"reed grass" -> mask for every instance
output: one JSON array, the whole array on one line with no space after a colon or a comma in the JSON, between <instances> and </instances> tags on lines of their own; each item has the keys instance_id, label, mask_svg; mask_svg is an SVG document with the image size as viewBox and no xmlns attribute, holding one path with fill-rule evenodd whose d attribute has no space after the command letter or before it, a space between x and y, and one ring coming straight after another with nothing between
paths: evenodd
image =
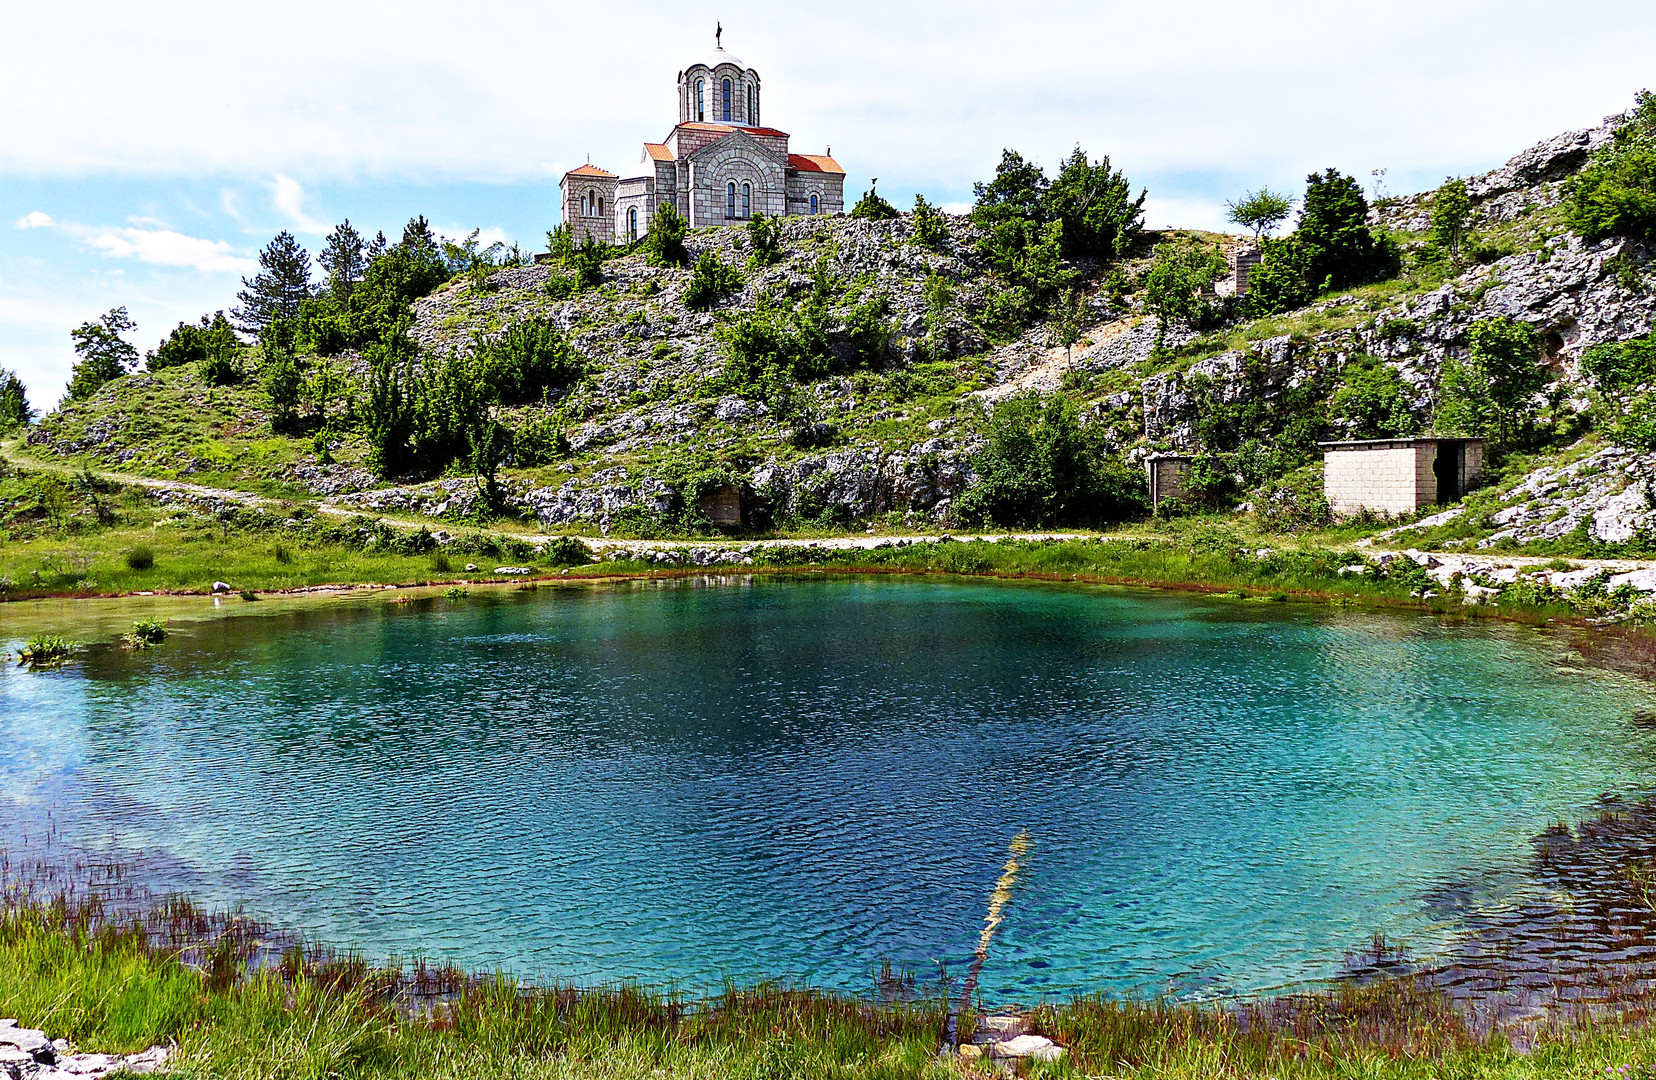
<instances>
[{"instance_id":1,"label":"reed grass","mask_svg":"<svg viewBox=\"0 0 1656 1080\"><path fill-rule=\"evenodd\" d=\"M350 954L290 942L277 930L239 915L213 915L178 897L139 908L67 889L45 899L13 885L0 912L0 1014L69 1038L79 1049L129 1053L155 1044L174 1044L179 1075L254 1080L300 1078L506 1077L599 1080L689 1078L928 1080L985 1074L947 1052L948 1002L941 996L895 1003L764 982L695 998L638 986L524 988L507 975L470 976L443 964L376 965ZM1441 994L1408 977L1342 983L1325 991L1202 1006L1084 996L1031 1009L1030 1026L1068 1049L1060 1062L1024 1066L1024 1075L1068 1078L1346 1080L1605 1078L1647 1075L1656 1061L1656 1032L1642 1022L1645 1012L1583 1014L1513 1030L1480 1025Z\"/></svg>"}]
</instances>

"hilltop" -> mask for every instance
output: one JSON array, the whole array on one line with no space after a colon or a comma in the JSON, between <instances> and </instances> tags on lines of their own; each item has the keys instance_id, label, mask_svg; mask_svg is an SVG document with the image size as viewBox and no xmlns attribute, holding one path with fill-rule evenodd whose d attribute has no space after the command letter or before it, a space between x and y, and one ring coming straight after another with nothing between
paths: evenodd
<instances>
[{"instance_id":1,"label":"hilltop","mask_svg":"<svg viewBox=\"0 0 1656 1080\"><path fill-rule=\"evenodd\" d=\"M1295 240L1264 240L1267 263L1248 299L1223 295L1236 253L1257 247L1251 237L1122 228L1112 251L1058 255L1057 229L1033 223L1008 258L1000 218L920 213L785 219L756 227L692 230L666 266L647 243L604 252L571 248L533 265L472 266L409 302L395 362L382 340L296 353L304 385L334 388L273 405L265 344L241 351L229 376L195 363L121 375L30 426L12 454L23 462L247 491L299 510L389 518L455 535L467 528L625 537L815 535L843 532L1112 525L1152 530L1139 461L1152 451L1196 454L1201 496L1173 514L1223 522L1240 533L1342 543L1389 529L1383 542L1586 555L1641 555L1653 547L1651 449L1625 437L1639 387L1614 400L1583 362L1596 346L1639 341L1652 332L1656 294L1644 232L1584 236L1565 204L1573 182L1637 120L1632 114L1546 141L1459 187L1374 202L1330 170L1327 190L1358 205L1374 272L1282 293L1278 276ZM1457 424L1508 424L1501 430L1487 483L1459 506L1414 522L1333 523L1321 498L1318 439L1399 435ZM547 370L529 390L481 406L450 396L407 422L450 428L406 440L389 468L366 413L377 395L425 393L525 348ZM1466 390L1481 326L1529 334L1541 378L1531 395L1497 416ZM1446 241L1440 204L1464 199L1459 232ZM223 506L175 491L161 498L216 513ZM1277 309L1263 315L1255 294L1269 287Z\"/></svg>"}]
</instances>

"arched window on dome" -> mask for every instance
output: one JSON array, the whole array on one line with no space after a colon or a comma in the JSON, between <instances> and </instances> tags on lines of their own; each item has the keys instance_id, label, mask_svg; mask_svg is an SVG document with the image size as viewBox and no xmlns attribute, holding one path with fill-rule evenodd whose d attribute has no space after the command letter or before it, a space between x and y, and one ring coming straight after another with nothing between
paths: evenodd
<instances>
[{"instance_id":1,"label":"arched window on dome","mask_svg":"<svg viewBox=\"0 0 1656 1080\"><path fill-rule=\"evenodd\" d=\"M736 207L736 186L734 182L730 182L727 186L727 218L734 218Z\"/></svg>"},{"instance_id":2,"label":"arched window on dome","mask_svg":"<svg viewBox=\"0 0 1656 1080\"><path fill-rule=\"evenodd\" d=\"M628 238L629 242L636 242L638 238L638 214L636 206L628 209L627 215L628 231Z\"/></svg>"},{"instance_id":3,"label":"arched window on dome","mask_svg":"<svg viewBox=\"0 0 1656 1080\"><path fill-rule=\"evenodd\" d=\"M695 118L697 122L705 122L705 81L698 78L695 83Z\"/></svg>"},{"instance_id":4,"label":"arched window on dome","mask_svg":"<svg viewBox=\"0 0 1656 1080\"><path fill-rule=\"evenodd\" d=\"M751 211L752 193L751 184L747 183L743 183L742 188L742 217L745 218L751 217Z\"/></svg>"},{"instance_id":5,"label":"arched window on dome","mask_svg":"<svg viewBox=\"0 0 1656 1080\"><path fill-rule=\"evenodd\" d=\"M725 78L722 83L722 121L729 123L732 119L732 84L730 78Z\"/></svg>"},{"instance_id":6,"label":"arched window on dome","mask_svg":"<svg viewBox=\"0 0 1656 1080\"><path fill-rule=\"evenodd\" d=\"M815 216L819 214L819 196L815 194L811 194L809 202L810 208L810 215Z\"/></svg>"},{"instance_id":7,"label":"arched window on dome","mask_svg":"<svg viewBox=\"0 0 1656 1080\"><path fill-rule=\"evenodd\" d=\"M753 86L749 84L746 89L746 122L750 125L757 126L757 118L755 106L755 94Z\"/></svg>"}]
</instances>

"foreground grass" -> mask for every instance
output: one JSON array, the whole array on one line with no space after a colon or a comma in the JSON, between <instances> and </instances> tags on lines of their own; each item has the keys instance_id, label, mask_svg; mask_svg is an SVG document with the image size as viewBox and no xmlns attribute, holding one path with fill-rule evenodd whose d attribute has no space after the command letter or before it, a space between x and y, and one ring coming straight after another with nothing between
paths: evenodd
<instances>
[{"instance_id":1,"label":"foreground grass","mask_svg":"<svg viewBox=\"0 0 1656 1080\"><path fill-rule=\"evenodd\" d=\"M763 985L694 1001L633 988L521 990L509 977L438 979L440 993L410 1000L408 972L289 949L279 964L246 974L252 927L220 922L217 938L187 944L143 920L91 919L63 905L11 904L0 917L0 1014L70 1039L80 1051L133 1052L160 1043L178 1047L174 1067L183 1076L253 1078L347 1077L702 1078L827 1078L893 1080L980 1075L943 1050L948 1010L942 1000L880 1005L853 997ZM1230 1007L1121 1002L1091 997L1034 1009L1031 1024L1068 1048L1061 1062L1025 1067L1028 1074L1053 1077L1282 1078L1598 1078L1629 1064L1643 1077L1656 1067L1656 1039L1641 1011L1599 1021L1555 1022L1532 1035L1529 1052L1519 1053L1503 1034L1476 1035L1448 1003L1398 980ZM190 906L172 901L171 923L205 922Z\"/></svg>"}]
</instances>

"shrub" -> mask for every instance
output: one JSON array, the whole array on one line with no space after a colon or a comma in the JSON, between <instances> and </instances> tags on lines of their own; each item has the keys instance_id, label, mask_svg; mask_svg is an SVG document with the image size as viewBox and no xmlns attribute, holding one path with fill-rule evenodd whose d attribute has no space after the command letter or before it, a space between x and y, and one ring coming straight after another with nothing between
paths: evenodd
<instances>
[{"instance_id":1,"label":"shrub","mask_svg":"<svg viewBox=\"0 0 1656 1080\"><path fill-rule=\"evenodd\" d=\"M872 188L861 197L849 215L854 219L879 221L897 219L901 214L886 200L877 194L877 191Z\"/></svg>"},{"instance_id":2,"label":"shrub","mask_svg":"<svg viewBox=\"0 0 1656 1080\"><path fill-rule=\"evenodd\" d=\"M1475 322L1470 329L1470 355L1463 361L1452 358L1445 362L1440 378L1437 428L1444 433L1495 437L1505 445L1526 435L1536 413L1535 395L1547 384L1548 372L1540 364L1540 340L1533 325L1504 316Z\"/></svg>"},{"instance_id":3,"label":"shrub","mask_svg":"<svg viewBox=\"0 0 1656 1080\"><path fill-rule=\"evenodd\" d=\"M142 572L152 569L155 563L154 551L148 545L137 545L127 551L124 557L125 564L132 570Z\"/></svg>"},{"instance_id":4,"label":"shrub","mask_svg":"<svg viewBox=\"0 0 1656 1080\"><path fill-rule=\"evenodd\" d=\"M947 222L944 213L921 196L917 194L911 218L914 242L920 246L936 251L941 250L948 241L949 237Z\"/></svg>"},{"instance_id":5,"label":"shrub","mask_svg":"<svg viewBox=\"0 0 1656 1080\"><path fill-rule=\"evenodd\" d=\"M560 536L552 539L542 548L539 555L540 561L547 565L556 566L584 565L592 562L593 558L590 550L584 542L573 536Z\"/></svg>"},{"instance_id":6,"label":"shrub","mask_svg":"<svg viewBox=\"0 0 1656 1080\"><path fill-rule=\"evenodd\" d=\"M1570 227L1591 241L1617 235L1656 240L1656 95L1644 90L1638 94L1631 119L1617 130L1612 141L1593 155L1586 166L1566 183L1563 206L1566 220Z\"/></svg>"},{"instance_id":7,"label":"shrub","mask_svg":"<svg viewBox=\"0 0 1656 1080\"><path fill-rule=\"evenodd\" d=\"M1331 420L1342 423L1345 435L1354 438L1387 438L1414 434L1420 430L1420 422L1411 409L1410 386L1393 367L1373 357L1356 357L1345 369L1341 384L1330 400L1329 415Z\"/></svg>"},{"instance_id":8,"label":"shrub","mask_svg":"<svg viewBox=\"0 0 1656 1080\"><path fill-rule=\"evenodd\" d=\"M714 252L709 251L699 257L681 297L683 304L693 310L705 310L742 288L744 283L740 272L734 267L724 263Z\"/></svg>"},{"instance_id":9,"label":"shrub","mask_svg":"<svg viewBox=\"0 0 1656 1080\"><path fill-rule=\"evenodd\" d=\"M1218 248L1191 237L1181 237L1157 244L1145 287L1145 305L1159 317L1155 348L1160 350L1169 324L1180 323L1195 329L1201 327L1216 309L1216 298L1209 299L1214 281L1228 266Z\"/></svg>"},{"instance_id":10,"label":"shrub","mask_svg":"<svg viewBox=\"0 0 1656 1080\"><path fill-rule=\"evenodd\" d=\"M542 399L551 390L563 391L578 381L585 372L585 361L575 350L564 333L549 319L531 318L514 324L492 341L479 335L474 338L474 349L481 359L481 376L493 389L501 404L514 405Z\"/></svg>"},{"instance_id":11,"label":"shrub","mask_svg":"<svg viewBox=\"0 0 1656 1080\"><path fill-rule=\"evenodd\" d=\"M438 573L447 573L451 571L452 567L451 561L445 553L438 551L430 555L429 566L432 571Z\"/></svg>"},{"instance_id":12,"label":"shrub","mask_svg":"<svg viewBox=\"0 0 1656 1080\"><path fill-rule=\"evenodd\" d=\"M1460 179L1449 179L1438 189L1434 196L1431 213L1431 233L1433 241L1438 247L1452 255L1458 255L1467 232L1471 217L1471 205L1466 183Z\"/></svg>"},{"instance_id":13,"label":"shrub","mask_svg":"<svg viewBox=\"0 0 1656 1080\"><path fill-rule=\"evenodd\" d=\"M1122 171L1112 171L1109 156L1091 163L1086 153L1078 146L1062 164L1058 175L1044 192L1043 209L1044 220L1058 222L1062 230L1062 247L1067 254L1100 257L1119 257L1125 254L1142 227L1145 190L1133 199L1129 182Z\"/></svg>"},{"instance_id":14,"label":"shrub","mask_svg":"<svg viewBox=\"0 0 1656 1080\"><path fill-rule=\"evenodd\" d=\"M0 436L11 434L31 422L34 414L28 402L25 385L17 374L9 370L0 369Z\"/></svg>"},{"instance_id":15,"label":"shrub","mask_svg":"<svg viewBox=\"0 0 1656 1080\"><path fill-rule=\"evenodd\" d=\"M649 265L661 267L681 267L687 262L688 256L684 243L688 230L686 221L671 204L657 208L651 219L642 244Z\"/></svg>"},{"instance_id":16,"label":"shrub","mask_svg":"<svg viewBox=\"0 0 1656 1080\"><path fill-rule=\"evenodd\" d=\"M566 457L571 450L563 419L551 410L543 409L531 415L511 436L511 456L514 463L522 468L549 464Z\"/></svg>"},{"instance_id":17,"label":"shrub","mask_svg":"<svg viewBox=\"0 0 1656 1080\"><path fill-rule=\"evenodd\" d=\"M1142 513L1146 508L1145 478L1108 450L1104 424L1082 424L1076 403L1063 393L1044 397L1032 392L1001 401L991 417L986 443L972 461L976 479L956 503L955 514L965 522L988 522L1002 526L1082 525L1113 521Z\"/></svg>"},{"instance_id":18,"label":"shrub","mask_svg":"<svg viewBox=\"0 0 1656 1080\"><path fill-rule=\"evenodd\" d=\"M1308 282L1318 289L1342 289L1395 276L1401 269L1401 256L1394 243L1374 237L1366 225L1369 206L1357 181L1330 168L1323 173L1308 176L1303 209L1294 238L1305 248L1309 262Z\"/></svg>"},{"instance_id":19,"label":"shrub","mask_svg":"<svg viewBox=\"0 0 1656 1080\"><path fill-rule=\"evenodd\" d=\"M273 557L278 564L283 565L291 564L293 560L293 555L290 549L283 545L278 544L274 548L272 552Z\"/></svg>"},{"instance_id":20,"label":"shrub","mask_svg":"<svg viewBox=\"0 0 1656 1080\"><path fill-rule=\"evenodd\" d=\"M781 261L784 256L781 240L781 224L779 219L758 215L749 221L746 230L752 252L749 264L757 268L773 265Z\"/></svg>"},{"instance_id":21,"label":"shrub","mask_svg":"<svg viewBox=\"0 0 1656 1080\"><path fill-rule=\"evenodd\" d=\"M1619 445L1641 450L1656 450L1656 333L1643 338L1622 342L1596 344L1583 355L1581 367L1596 382L1603 427L1611 440Z\"/></svg>"},{"instance_id":22,"label":"shrub","mask_svg":"<svg viewBox=\"0 0 1656 1080\"><path fill-rule=\"evenodd\" d=\"M1261 318L1284 313L1305 306L1316 296L1316 290L1311 281L1311 262L1309 249L1291 237L1284 239L1264 239L1261 244L1261 261L1250 271L1244 309L1248 317Z\"/></svg>"},{"instance_id":23,"label":"shrub","mask_svg":"<svg viewBox=\"0 0 1656 1080\"><path fill-rule=\"evenodd\" d=\"M272 409L272 427L277 428L291 422L300 399L304 376L298 360L288 351L268 342L258 370L260 385Z\"/></svg>"}]
</instances>

